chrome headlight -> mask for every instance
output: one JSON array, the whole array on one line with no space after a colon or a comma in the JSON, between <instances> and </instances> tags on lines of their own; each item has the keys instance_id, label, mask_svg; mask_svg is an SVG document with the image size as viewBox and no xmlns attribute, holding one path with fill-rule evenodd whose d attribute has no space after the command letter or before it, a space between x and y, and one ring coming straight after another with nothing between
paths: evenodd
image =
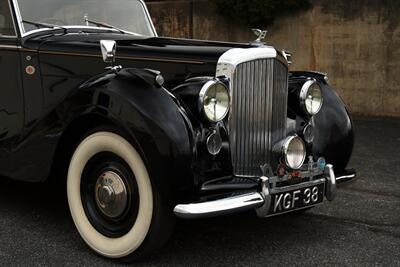
<instances>
[{"instance_id":1,"label":"chrome headlight","mask_svg":"<svg viewBox=\"0 0 400 267\"><path fill-rule=\"evenodd\" d=\"M223 120L227 116L229 109L230 104L230 100L229 89L222 82L213 80L215 81L210 81L206 83L203 87L200 92L200 102L202 106L203 111L207 119L213 122L217 122Z\"/></svg>"},{"instance_id":2,"label":"chrome headlight","mask_svg":"<svg viewBox=\"0 0 400 267\"><path fill-rule=\"evenodd\" d=\"M322 90L318 83L314 80L308 80L303 86L300 92L300 99L301 105L303 108L308 114L312 116L317 114L320 110L322 106L323 102Z\"/></svg>"},{"instance_id":3,"label":"chrome headlight","mask_svg":"<svg viewBox=\"0 0 400 267\"><path fill-rule=\"evenodd\" d=\"M306 150L305 145L301 138L297 136L290 136L285 139L281 141L274 146L274 151L279 152L280 152L285 161L285 163L289 168L294 169L300 169L303 164L305 160L306 156Z\"/></svg>"}]
</instances>

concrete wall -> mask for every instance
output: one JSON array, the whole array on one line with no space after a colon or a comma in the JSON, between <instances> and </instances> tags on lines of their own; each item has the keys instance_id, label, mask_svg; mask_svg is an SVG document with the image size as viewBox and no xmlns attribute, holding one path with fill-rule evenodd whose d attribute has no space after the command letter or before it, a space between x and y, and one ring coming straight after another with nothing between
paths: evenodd
<instances>
[{"instance_id":1,"label":"concrete wall","mask_svg":"<svg viewBox=\"0 0 400 267\"><path fill-rule=\"evenodd\" d=\"M328 73L332 84L337 90L347 104L352 113L370 115L400 116L400 1L390 0L335 0L313 0L313 8L294 15L278 18L273 24L266 27L260 27L270 30L266 41L278 48L285 48L294 53L294 63L290 69L294 70L318 70ZM186 37L190 38L246 42L255 39L249 27L238 25L217 15L212 5L208 1L200 0L196 1L173 1L149 2L148 5L160 35L165 36Z\"/></svg>"}]
</instances>

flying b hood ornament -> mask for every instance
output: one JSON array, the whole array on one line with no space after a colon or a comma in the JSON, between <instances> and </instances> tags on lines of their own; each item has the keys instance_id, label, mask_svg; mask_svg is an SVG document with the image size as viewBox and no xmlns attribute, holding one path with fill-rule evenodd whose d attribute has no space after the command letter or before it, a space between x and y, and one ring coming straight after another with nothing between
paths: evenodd
<instances>
[{"instance_id":1,"label":"flying b hood ornament","mask_svg":"<svg viewBox=\"0 0 400 267\"><path fill-rule=\"evenodd\" d=\"M254 42L255 43L263 43L264 38L265 39L268 32L267 30L256 29L252 29L253 33L258 37Z\"/></svg>"}]
</instances>

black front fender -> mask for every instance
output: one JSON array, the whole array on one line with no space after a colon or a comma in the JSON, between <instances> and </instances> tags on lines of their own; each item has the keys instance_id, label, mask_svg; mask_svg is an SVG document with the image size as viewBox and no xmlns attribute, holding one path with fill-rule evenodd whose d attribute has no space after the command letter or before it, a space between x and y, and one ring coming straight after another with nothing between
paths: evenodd
<instances>
[{"instance_id":1,"label":"black front fender","mask_svg":"<svg viewBox=\"0 0 400 267\"><path fill-rule=\"evenodd\" d=\"M292 72L290 80L290 93L297 91L302 84L310 78L315 79L322 88L322 93L324 98L324 102L320 112L312 118L314 127L314 134L315 136L312 149L314 157L318 158L322 156L326 158L327 162L333 164L336 172L340 173L344 171L350 159L353 150L354 138L353 122L344 102L332 87L326 81L325 75L319 73L309 72ZM310 119L301 114L296 114L297 120L301 123L306 122ZM290 103L291 107L298 103ZM296 111L296 108L291 109Z\"/></svg>"},{"instance_id":2,"label":"black front fender","mask_svg":"<svg viewBox=\"0 0 400 267\"><path fill-rule=\"evenodd\" d=\"M353 150L354 140L353 123L349 113L345 105L334 89L325 83L322 87L324 102L322 109L314 118L315 132L315 137L313 149L314 156L324 156L328 162L333 164L336 172L339 173L344 171L350 159Z\"/></svg>"},{"instance_id":3,"label":"black front fender","mask_svg":"<svg viewBox=\"0 0 400 267\"><path fill-rule=\"evenodd\" d=\"M157 74L151 71L136 69L125 69L118 72L111 71L92 78L69 90L67 95L54 101L53 108L26 127L23 137L19 142L17 148L10 154L9 161L10 177L15 179L29 181L43 181L52 176L65 175L69 164L70 157L76 145L86 133L100 126L111 125L124 132L142 155L154 183L162 193L170 190L190 192L193 185L193 179L191 170L192 158L192 148L190 128L185 120L185 114L171 94L154 82Z\"/></svg>"},{"instance_id":4,"label":"black front fender","mask_svg":"<svg viewBox=\"0 0 400 267\"><path fill-rule=\"evenodd\" d=\"M82 95L89 94L92 110L103 114L122 126L130 135L144 158L151 175L160 190L171 189L178 191L187 191L193 184L191 172L192 150L189 129L180 108L171 96L165 89L154 83L154 74L146 70L134 69L124 69L116 73L110 73L94 78L82 85L78 94L72 98L79 100L83 99Z\"/></svg>"}]
</instances>

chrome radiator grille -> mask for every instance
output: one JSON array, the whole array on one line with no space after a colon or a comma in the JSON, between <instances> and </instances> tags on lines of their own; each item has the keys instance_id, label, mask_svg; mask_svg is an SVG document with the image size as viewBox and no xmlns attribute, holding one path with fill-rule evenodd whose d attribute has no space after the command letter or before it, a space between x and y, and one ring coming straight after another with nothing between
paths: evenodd
<instances>
[{"instance_id":1,"label":"chrome radiator grille","mask_svg":"<svg viewBox=\"0 0 400 267\"><path fill-rule=\"evenodd\" d=\"M243 63L237 66L232 77L232 106L229 119L229 130L231 149L231 154L234 174L238 176L258 176L262 175L260 166L271 162L272 146L278 141L282 139L286 136L288 70L286 66L276 59L262 59Z\"/></svg>"}]
</instances>

